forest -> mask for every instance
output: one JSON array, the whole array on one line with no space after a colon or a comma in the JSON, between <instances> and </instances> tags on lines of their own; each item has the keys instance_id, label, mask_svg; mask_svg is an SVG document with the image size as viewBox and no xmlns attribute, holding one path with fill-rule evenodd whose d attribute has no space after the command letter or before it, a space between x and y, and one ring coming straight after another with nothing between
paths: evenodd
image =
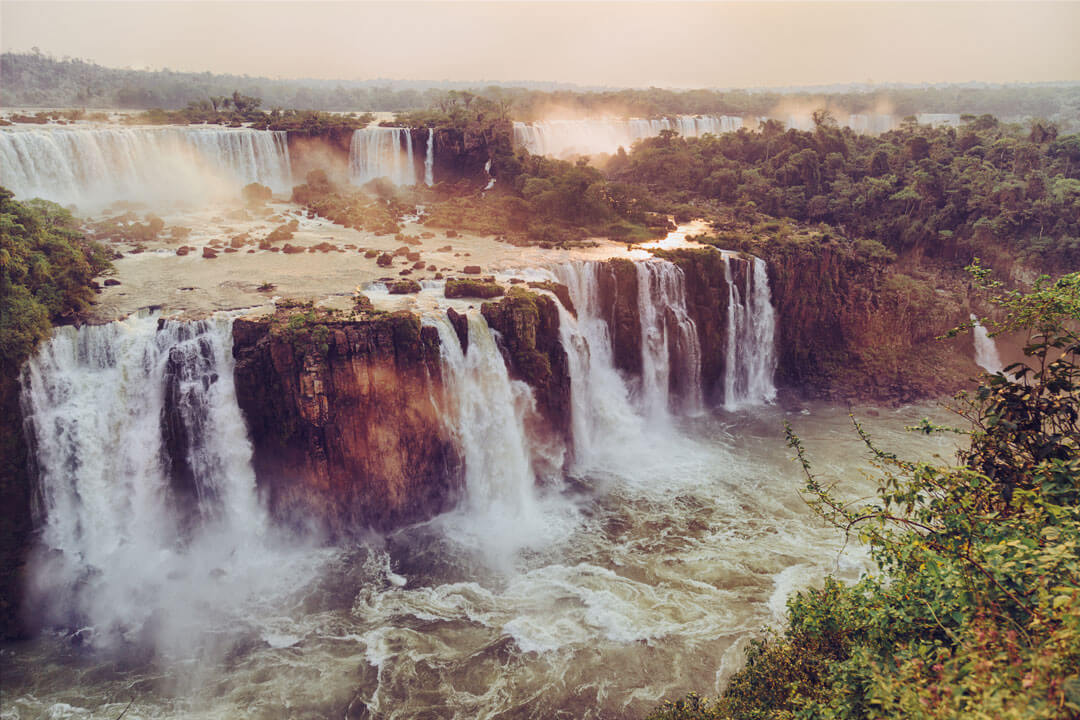
<instances>
[{"instance_id":1,"label":"forest","mask_svg":"<svg viewBox=\"0 0 1080 720\"><path fill-rule=\"evenodd\" d=\"M794 108L827 107L835 113L886 113L901 117L922 113L948 113L991 114L1003 119L1043 118L1059 122L1074 122L1080 115L1080 85L1067 83L993 85L983 84L916 87L879 87L789 91L722 89L674 90L660 88L620 89L580 88L558 83L512 82L485 84L462 82L406 82L391 80L287 80L165 70L110 69L79 58L56 58L40 52L0 54L0 105L7 107L63 107L177 110L236 93L259 98L267 109L379 112L417 110L443 105L455 93L479 96L512 109L513 119L527 121L551 116L619 115L649 117L683 114L738 115L750 116L783 115Z\"/></svg>"}]
</instances>

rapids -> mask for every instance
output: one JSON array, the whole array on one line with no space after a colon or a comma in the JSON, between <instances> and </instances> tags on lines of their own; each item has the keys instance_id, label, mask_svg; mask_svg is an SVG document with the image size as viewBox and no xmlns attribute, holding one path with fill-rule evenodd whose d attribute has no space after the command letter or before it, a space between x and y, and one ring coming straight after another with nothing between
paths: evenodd
<instances>
[{"instance_id":1,"label":"rapids","mask_svg":"<svg viewBox=\"0 0 1080 720\"><path fill-rule=\"evenodd\" d=\"M256 491L248 441L232 388L229 315L187 324L144 314L104 326L59 329L24 371L22 393L40 477L41 543L30 568L46 631L32 642L3 647L3 718L108 716L223 718L604 717L642 715L662 700L692 690L716 692L739 662L748 636L781 618L787 595L831 572L855 578L868 562L864 552L815 520L795 492L802 483L782 440L782 420L793 423L822 473L856 495L870 488L851 458L861 454L844 409L819 404L783 407L772 400L772 313L763 265L747 265L746 298L736 298L735 404L709 409L694 378L696 343L679 268L663 261L639 262L643 379L628 378L615 369L597 281L598 263L582 260L541 271L567 284L578 316L560 307L560 333L570 367L573 447L551 449L528 436L528 417L536 409L531 387L509 377L495 334L478 311L459 304L468 317L470 343L466 353L438 305L424 311L423 322L439 329L446 392L439 402L466 461L466 494L454 511L388 535L322 548L272 529ZM865 423L885 447L920 458L951 452L950 440L903 434L926 410L908 407Z\"/></svg>"}]
</instances>

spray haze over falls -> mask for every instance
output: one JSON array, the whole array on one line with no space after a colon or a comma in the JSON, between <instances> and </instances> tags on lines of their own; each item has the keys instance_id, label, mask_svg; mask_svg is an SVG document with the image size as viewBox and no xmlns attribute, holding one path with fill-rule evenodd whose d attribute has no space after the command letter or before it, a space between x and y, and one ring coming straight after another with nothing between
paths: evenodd
<instances>
[{"instance_id":1,"label":"spray haze over falls","mask_svg":"<svg viewBox=\"0 0 1080 720\"><path fill-rule=\"evenodd\" d=\"M24 371L24 401L38 468L44 545L60 555L39 567L38 586L47 598L65 598L56 619L69 619L68 611L105 636L125 623L138 627L159 604L174 573L186 583L192 574L242 562L268 531L267 519L256 498L251 453L233 383L231 320L227 315L196 322L165 321L146 314L101 326L61 329ZM668 261L635 262L639 296L633 299L640 321L640 377L629 377L616 369L608 307L602 302L606 263L582 262L557 265L552 274L569 287L577 318L560 305L558 336L568 360L571 406L569 447L560 447L529 432L538 411L532 389L524 381L512 380L495 334L479 312L469 312L465 345L442 310L427 314L424 321L438 327L446 392L439 408L464 462L466 496L459 512L493 513L486 524L507 523L506 532L526 539L542 527L533 510L537 479L562 474L565 465L582 469L605 464L593 451L617 438L628 442L649 432L670 433L675 417L700 414L706 406L701 379L701 350L694 322L687 314L683 272ZM728 337L744 346L727 350L732 376L719 383L724 391L739 386L746 367L773 363L772 330L753 336L740 331ZM740 388L724 405L757 404L772 396L771 375L761 380L770 390L755 398ZM188 553L199 553L205 532L213 541L211 557L185 557L184 544ZM118 600L133 594L142 596L139 612ZM745 302L735 312L747 318L760 309ZM148 595L129 586L153 576ZM92 569L96 580L85 586L76 579Z\"/></svg>"},{"instance_id":2,"label":"spray haze over falls","mask_svg":"<svg viewBox=\"0 0 1080 720\"><path fill-rule=\"evenodd\" d=\"M755 317L754 296L768 298L768 284L754 288L758 264L725 254L742 324L733 336L744 346L721 350L735 376L707 377L687 274L669 261L560 263L536 272L566 285L574 311L544 294L559 321L554 333L568 379L569 431L565 444L545 429L543 391L514 376L515 321L531 314L505 316L465 309L466 331L441 309L424 310L421 321L438 339L437 366L409 395L431 399L460 459L461 491L449 511L376 540L317 547L291 535L267 497L243 396L289 396L270 378L237 372L241 362L251 363L250 321L222 315L199 322L176 322L145 314L107 325L60 329L24 371L23 390L41 488L42 546L32 562L33 587L50 622L60 626L15 657L7 679L19 717L97 708L118 715L137 686L133 717L274 717L286 697L292 712L343 716L548 717L560 709L581 717L636 714L682 688L715 686L725 676L699 662L703 652L734 668L744 633L776 619L787 593L836 564L833 534L809 521L797 500L771 486L789 465L783 453L769 454L777 412L743 389L748 367L770 368L772 335L745 330L772 319ZM153 648L154 663L104 667L73 690L63 657L71 633L98 653ZM360 337L332 345L326 363L344 363L346 374L380 377L381 361L350 367L345 352L399 355L411 351ZM319 418L339 412L327 391L329 377L305 364L295 368ZM399 429L380 399L385 378L368 397L384 434ZM840 560L840 573L856 574L862 560L849 552ZM731 403L753 408L733 414L710 411ZM824 411L816 420L833 429L843 425ZM285 345L271 345L265 355L285 353ZM156 679L163 662L171 682ZM366 411L350 400L348 414Z\"/></svg>"},{"instance_id":3,"label":"spray haze over falls","mask_svg":"<svg viewBox=\"0 0 1080 720\"><path fill-rule=\"evenodd\" d=\"M292 177L288 132L247 128L175 127L122 127L88 125L43 128L39 126L0 131L1 182L20 198L41 197L62 203L96 207L120 199L157 203L197 204L233 194L235 186L255 182L269 186L275 193L287 193L297 179ZM689 137L730 132L757 124L736 116L676 116L656 118L556 120L513 123L513 143L531 153L558 157L579 154L610 153L668 129ZM351 182L360 185L382 176L399 185L434 184L440 171L437 166L436 128L370 127L353 130L348 146L348 171ZM844 123L859 133L879 133L897 127L897 119L889 115L850 115ZM780 118L787 128L813 129L810 116L793 115ZM919 121L929 124L957 124L959 115L919 115Z\"/></svg>"}]
</instances>

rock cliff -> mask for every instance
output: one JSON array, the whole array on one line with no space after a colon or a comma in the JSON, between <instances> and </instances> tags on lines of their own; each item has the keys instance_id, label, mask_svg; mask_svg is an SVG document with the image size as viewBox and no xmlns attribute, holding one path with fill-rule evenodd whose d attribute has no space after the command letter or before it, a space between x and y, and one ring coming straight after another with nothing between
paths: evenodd
<instances>
[{"instance_id":1,"label":"rock cliff","mask_svg":"<svg viewBox=\"0 0 1080 720\"><path fill-rule=\"evenodd\" d=\"M462 485L460 459L435 402L442 390L437 332L432 328L422 328L418 318L407 313L365 314L364 319L344 321L281 311L271 320L237 320L233 330L237 400L247 420L253 445L256 476L275 518L290 525L325 530L332 536L350 535L369 529L386 530L430 517L451 507Z\"/></svg>"}]
</instances>

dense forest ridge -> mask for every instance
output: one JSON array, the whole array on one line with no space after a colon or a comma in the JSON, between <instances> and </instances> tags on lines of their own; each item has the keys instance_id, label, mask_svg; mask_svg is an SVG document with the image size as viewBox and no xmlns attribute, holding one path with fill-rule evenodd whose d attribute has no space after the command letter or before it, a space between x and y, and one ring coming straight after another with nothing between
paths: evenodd
<instances>
[{"instance_id":1,"label":"dense forest ridge","mask_svg":"<svg viewBox=\"0 0 1080 720\"><path fill-rule=\"evenodd\" d=\"M807 118L812 110L826 106L837 117L852 115L891 115L901 119L918 113L992 115L1011 122L1036 117L1066 125L1080 117L1080 83L1057 83L1000 85L952 85L925 87L869 86L851 90L835 87L820 89L671 90L661 89L574 89L549 83L404 83L399 81L281 80L200 73L111 69L78 59L58 59L37 53L5 53L0 56L0 107L177 109L238 93L243 96L261 98L266 108L347 112L402 112L435 106L455 96L481 97L512 110L511 116L521 121L606 115L649 118L680 115L725 115L784 118L793 115Z\"/></svg>"}]
</instances>

